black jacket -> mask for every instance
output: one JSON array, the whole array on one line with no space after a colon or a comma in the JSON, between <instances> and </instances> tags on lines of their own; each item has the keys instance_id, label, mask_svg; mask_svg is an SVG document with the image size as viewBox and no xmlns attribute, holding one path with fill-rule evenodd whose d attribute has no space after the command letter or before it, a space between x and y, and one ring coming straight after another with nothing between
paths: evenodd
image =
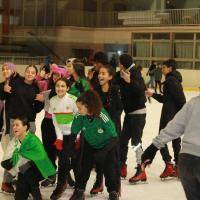
<instances>
[{"instance_id":1,"label":"black jacket","mask_svg":"<svg viewBox=\"0 0 200 200\"><path fill-rule=\"evenodd\" d=\"M40 112L43 108L44 104L40 102L35 100L36 94L40 93L39 92L39 87L35 84L29 85L24 82L24 78L18 75L11 80L10 80L9 84L12 88L10 95L9 93L4 92L4 85L5 83L3 81L0 85L0 99L6 100L5 107L5 111L9 119L12 118L14 119L20 116L22 116L27 117L29 121L35 121L36 115L36 113Z\"/></svg>"},{"instance_id":2,"label":"black jacket","mask_svg":"<svg viewBox=\"0 0 200 200\"><path fill-rule=\"evenodd\" d=\"M182 82L182 78L181 74L177 71L173 71L167 75L166 78L165 82L163 84L163 95L159 94L153 94L153 98L157 100L158 102L163 103L160 122L160 130L164 128L167 124L183 106L185 104L186 100L181 82Z\"/></svg>"},{"instance_id":3,"label":"black jacket","mask_svg":"<svg viewBox=\"0 0 200 200\"><path fill-rule=\"evenodd\" d=\"M116 85L111 85L108 92L106 93L101 90L101 88L100 87L97 91L102 101L103 105L103 106L106 110L109 113L110 117L114 123L119 134L120 134L121 130L121 115L123 110L121 98L120 90L118 86Z\"/></svg>"},{"instance_id":4,"label":"black jacket","mask_svg":"<svg viewBox=\"0 0 200 200\"><path fill-rule=\"evenodd\" d=\"M131 83L129 83L125 82L123 78L120 77L120 72L117 72L116 79L116 83L118 83L120 87L121 94L123 106L125 113L129 113L146 107L145 105L146 99L145 94L146 86L142 77L141 73L138 69L134 68L133 67L130 71L131 77Z\"/></svg>"}]
</instances>

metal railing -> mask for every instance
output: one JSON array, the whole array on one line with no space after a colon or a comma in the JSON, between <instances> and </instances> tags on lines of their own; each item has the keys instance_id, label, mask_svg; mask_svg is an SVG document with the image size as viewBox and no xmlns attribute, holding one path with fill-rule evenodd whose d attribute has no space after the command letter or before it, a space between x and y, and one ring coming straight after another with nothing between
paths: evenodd
<instances>
[{"instance_id":1,"label":"metal railing","mask_svg":"<svg viewBox=\"0 0 200 200\"><path fill-rule=\"evenodd\" d=\"M26 56L0 56L0 64L2 64L6 62L12 62L16 64L24 65L35 64L37 65L43 62L44 62L45 57L41 56L32 57Z\"/></svg>"},{"instance_id":2,"label":"metal railing","mask_svg":"<svg viewBox=\"0 0 200 200\"><path fill-rule=\"evenodd\" d=\"M146 26L155 25L159 26L178 25L200 25L200 8L180 9L176 9L158 10L154 11L150 10L144 11L137 11L115 12L96 12L76 10L62 10L56 11L56 9L52 15L44 15L41 8L33 10L33 6L29 5L31 6L26 6L26 10L16 10L14 18L12 15L12 20L11 24L14 26L28 26L43 27L68 26L96 27L117 27L125 25L126 26Z\"/></svg>"},{"instance_id":3,"label":"metal railing","mask_svg":"<svg viewBox=\"0 0 200 200\"><path fill-rule=\"evenodd\" d=\"M178 25L199 25L200 23L200 8L192 8L190 9L177 9L152 11L140 11L120 12L118 15L118 19L121 20L123 25L128 26L134 26L138 25L142 26L155 25L159 26Z\"/></svg>"}]
</instances>

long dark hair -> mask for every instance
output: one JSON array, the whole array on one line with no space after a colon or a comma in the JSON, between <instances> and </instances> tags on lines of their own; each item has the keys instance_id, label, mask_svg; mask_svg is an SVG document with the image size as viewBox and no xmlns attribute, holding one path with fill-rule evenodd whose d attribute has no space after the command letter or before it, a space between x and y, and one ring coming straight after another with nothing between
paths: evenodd
<instances>
[{"instance_id":1,"label":"long dark hair","mask_svg":"<svg viewBox=\"0 0 200 200\"><path fill-rule=\"evenodd\" d=\"M80 78L86 78L85 73L85 67L83 63L84 62L80 62L82 61L78 59L75 59L72 63L74 70Z\"/></svg>"}]
</instances>

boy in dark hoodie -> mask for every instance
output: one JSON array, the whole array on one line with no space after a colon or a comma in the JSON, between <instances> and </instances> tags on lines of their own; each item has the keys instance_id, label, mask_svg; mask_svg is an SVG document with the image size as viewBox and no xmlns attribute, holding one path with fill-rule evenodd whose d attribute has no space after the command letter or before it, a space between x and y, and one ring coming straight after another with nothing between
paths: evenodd
<instances>
[{"instance_id":1,"label":"boy in dark hoodie","mask_svg":"<svg viewBox=\"0 0 200 200\"><path fill-rule=\"evenodd\" d=\"M131 56L127 54L122 54L119 58L119 62L120 71L117 75L116 80L120 87L122 102L125 114L124 122L122 131L120 139L120 151L121 173L121 177L126 177L127 173L127 167L126 163L128 150L128 145L130 138L131 140L133 149L136 154L137 169L135 175L129 179L129 183L135 183L139 181L146 181L146 175L142 172L141 167L141 156L143 152L142 147L142 139L143 129L145 125L146 113L146 108L145 104L146 100L145 93L146 87L140 71L136 68Z\"/></svg>"},{"instance_id":2,"label":"boy in dark hoodie","mask_svg":"<svg viewBox=\"0 0 200 200\"><path fill-rule=\"evenodd\" d=\"M163 84L163 95L154 93L148 90L145 94L149 97L152 97L151 96L159 102L163 104L160 121L159 131L165 127L169 121L173 119L173 118L176 114L183 106L185 104L186 100L181 83L182 81L182 77L180 73L176 69L176 64L174 60L170 59L163 63L162 71L165 77L165 80ZM181 147L181 139L179 136L179 138L172 140L172 145L174 153L175 169L171 162L171 158L167 145L160 150L163 159L166 165L166 166L163 172L160 176L160 178L165 178L179 175L177 173L178 157Z\"/></svg>"}]
</instances>

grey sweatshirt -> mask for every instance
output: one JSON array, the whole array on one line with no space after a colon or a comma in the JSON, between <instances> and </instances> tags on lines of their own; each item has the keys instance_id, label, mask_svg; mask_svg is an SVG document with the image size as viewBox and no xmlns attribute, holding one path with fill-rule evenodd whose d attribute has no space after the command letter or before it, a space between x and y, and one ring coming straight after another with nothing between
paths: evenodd
<instances>
[{"instance_id":1,"label":"grey sweatshirt","mask_svg":"<svg viewBox=\"0 0 200 200\"><path fill-rule=\"evenodd\" d=\"M180 153L185 153L194 155L200 157L200 96L198 96L193 98L183 106L183 107L167 125L164 129L161 130L159 135L155 138L153 140L153 144L159 149L163 147L166 143L184 135L182 141L182 148Z\"/></svg>"}]
</instances>

